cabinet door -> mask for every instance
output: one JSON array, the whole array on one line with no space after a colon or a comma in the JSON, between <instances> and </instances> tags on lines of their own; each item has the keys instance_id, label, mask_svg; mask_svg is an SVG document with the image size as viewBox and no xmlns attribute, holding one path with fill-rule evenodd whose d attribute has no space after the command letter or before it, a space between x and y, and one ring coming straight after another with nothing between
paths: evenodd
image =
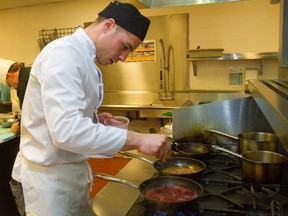
<instances>
[{"instance_id":1,"label":"cabinet door","mask_svg":"<svg viewBox=\"0 0 288 216\"><path fill-rule=\"evenodd\" d=\"M17 137L0 144L0 195L0 215L11 216L15 216L19 215L14 199L14 198L11 192L9 183L11 179L11 174L14 162L14 161L19 150L19 144L20 140L19 137Z\"/></svg>"}]
</instances>

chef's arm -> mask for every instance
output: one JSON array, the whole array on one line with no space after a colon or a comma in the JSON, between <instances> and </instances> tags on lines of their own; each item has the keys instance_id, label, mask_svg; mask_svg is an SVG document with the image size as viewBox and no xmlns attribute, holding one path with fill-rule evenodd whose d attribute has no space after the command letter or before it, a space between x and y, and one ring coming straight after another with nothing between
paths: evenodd
<instances>
[{"instance_id":1,"label":"chef's arm","mask_svg":"<svg viewBox=\"0 0 288 216\"><path fill-rule=\"evenodd\" d=\"M135 149L145 154L154 156L159 159L162 160L166 160L170 155L171 145L169 144L167 136L162 134L147 134L139 133L131 131L128 131L127 136L126 142L123 148L121 149L122 151L135 150ZM104 112L97 115L100 123L103 123L106 118L110 118L114 116L110 113Z\"/></svg>"}]
</instances>

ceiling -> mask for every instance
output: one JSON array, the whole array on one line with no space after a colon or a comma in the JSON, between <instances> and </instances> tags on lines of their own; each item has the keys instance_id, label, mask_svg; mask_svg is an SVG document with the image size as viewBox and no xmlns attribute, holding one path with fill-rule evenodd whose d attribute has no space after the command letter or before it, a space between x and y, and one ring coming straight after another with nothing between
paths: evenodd
<instances>
[{"instance_id":1,"label":"ceiling","mask_svg":"<svg viewBox=\"0 0 288 216\"><path fill-rule=\"evenodd\" d=\"M243 1L245 0L119 0L117 1L130 3L132 4L139 9L144 8L162 7L177 6L189 5L198 4L215 3L224 2ZM44 4L48 4L69 1L75 1L73 0L1 0L0 3L0 10L12 9L15 8L31 6ZM274 1L280 1L278 0L270 0L271 2Z\"/></svg>"},{"instance_id":2,"label":"ceiling","mask_svg":"<svg viewBox=\"0 0 288 216\"><path fill-rule=\"evenodd\" d=\"M118 1L132 4L139 9L146 8L162 7L177 6L189 5L198 4L217 3L224 2L245 1L246 0L118 0ZM1 0L0 3L0 10L4 10L9 9L23 7L38 5L45 4L57 3L61 2L74 1L76 0ZM281 1L279 0L267 0L265 1L270 1L271 4L279 3Z\"/></svg>"},{"instance_id":3,"label":"ceiling","mask_svg":"<svg viewBox=\"0 0 288 216\"><path fill-rule=\"evenodd\" d=\"M1 0L0 3L0 10L4 10L11 9L15 8L32 6L45 4L49 4L63 2L72 1L76 1L74 0ZM139 9L146 8L142 3L138 2L138 0L117 0L120 2L130 3L132 4Z\"/></svg>"},{"instance_id":4,"label":"ceiling","mask_svg":"<svg viewBox=\"0 0 288 216\"><path fill-rule=\"evenodd\" d=\"M72 0L1 0L0 3L0 10L10 9L15 8L31 6L36 5L47 4L60 2L69 1L74 1Z\"/></svg>"}]
</instances>

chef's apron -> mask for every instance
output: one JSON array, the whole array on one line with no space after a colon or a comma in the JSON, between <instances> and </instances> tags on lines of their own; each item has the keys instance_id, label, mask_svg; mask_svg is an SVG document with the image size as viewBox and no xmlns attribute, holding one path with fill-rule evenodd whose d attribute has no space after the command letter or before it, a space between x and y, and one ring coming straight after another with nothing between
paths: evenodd
<instances>
[{"instance_id":1,"label":"chef's apron","mask_svg":"<svg viewBox=\"0 0 288 216\"><path fill-rule=\"evenodd\" d=\"M26 205L26 212L27 216L31 215L36 216L73 216L82 207L89 203L89 194L87 186L87 177L89 172L86 161L77 162L73 163L47 166L43 166L29 161L23 158L22 171L22 184L24 193L24 197Z\"/></svg>"}]
</instances>

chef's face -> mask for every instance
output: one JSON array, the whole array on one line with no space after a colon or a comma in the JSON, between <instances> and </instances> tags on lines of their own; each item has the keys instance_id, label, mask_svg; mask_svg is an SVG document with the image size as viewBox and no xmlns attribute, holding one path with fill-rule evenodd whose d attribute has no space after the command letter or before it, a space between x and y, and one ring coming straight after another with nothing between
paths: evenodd
<instances>
[{"instance_id":1,"label":"chef's face","mask_svg":"<svg viewBox=\"0 0 288 216\"><path fill-rule=\"evenodd\" d=\"M6 76L6 85L10 87L14 87L12 88L17 89L18 83L18 78L16 77L16 73L12 72L13 73L7 73Z\"/></svg>"},{"instance_id":2,"label":"chef's face","mask_svg":"<svg viewBox=\"0 0 288 216\"><path fill-rule=\"evenodd\" d=\"M139 45L142 41L136 36L120 27L115 24L110 30L105 33L101 40L101 43L98 44L96 52L97 54L97 60L99 64L104 66L110 64L117 63L120 59L120 61L124 62L130 52L134 51Z\"/></svg>"}]
</instances>

